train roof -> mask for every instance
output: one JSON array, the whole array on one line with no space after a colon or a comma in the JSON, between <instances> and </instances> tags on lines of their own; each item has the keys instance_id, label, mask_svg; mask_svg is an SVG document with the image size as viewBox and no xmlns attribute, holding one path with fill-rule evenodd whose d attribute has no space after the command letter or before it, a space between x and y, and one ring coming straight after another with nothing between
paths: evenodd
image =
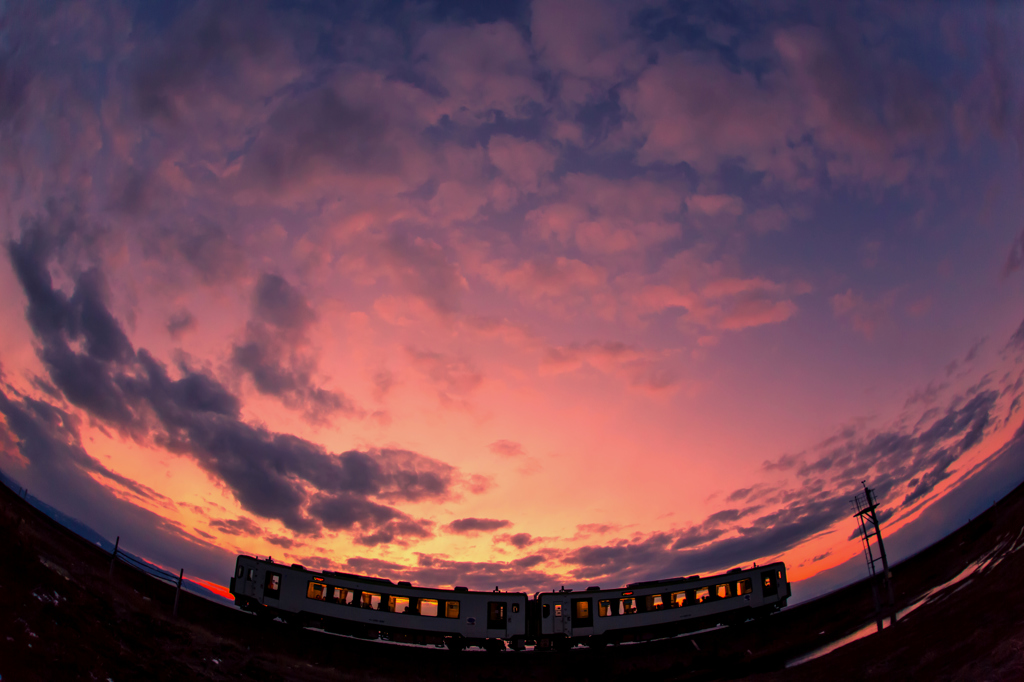
<instances>
[{"instance_id":1,"label":"train roof","mask_svg":"<svg viewBox=\"0 0 1024 682\"><path fill-rule=\"evenodd\" d=\"M588 587L584 590L579 590L580 594L599 592L616 592L622 590L628 590L669 585L676 585L691 582L702 582L710 584L722 578L729 578L737 574L746 573L772 568L780 565L784 566L784 562L774 562L766 565L733 568L725 572L701 576L701 575L682 576L670 578L629 583L623 587L609 588L602 588L595 586ZM537 594L565 594L575 592L575 589L564 589L538 592Z\"/></svg>"},{"instance_id":2,"label":"train roof","mask_svg":"<svg viewBox=\"0 0 1024 682\"><path fill-rule=\"evenodd\" d=\"M247 558L272 565L302 571L311 575L323 575L368 583L401 588L451 593L494 594L526 594L521 592L497 591L492 592L472 590L459 586L450 589L416 586L407 581L394 582L388 579L330 570L323 570L318 573L298 564L286 565L247 555L239 555L239 558ZM740 567L733 568L725 572L703 576L699 575L686 576L630 583L621 588L607 588L603 590L595 585L579 592L612 591L624 589L637 589L690 582L709 581L751 571L761 570L780 565L784 566L784 562L773 562L762 566ZM538 592L537 594L548 594L571 593L574 589L563 589L559 591Z\"/></svg>"},{"instance_id":3,"label":"train roof","mask_svg":"<svg viewBox=\"0 0 1024 682\"><path fill-rule=\"evenodd\" d=\"M740 573L764 569L768 567L774 566L782 562L776 562L760 566L752 566L747 568L741 567L733 568L723 573L718 573L704 576L698 575L688 576L637 582L626 585L626 588L641 588L660 585L673 584L699 580L703 581L712 580Z\"/></svg>"},{"instance_id":4,"label":"train roof","mask_svg":"<svg viewBox=\"0 0 1024 682\"><path fill-rule=\"evenodd\" d=\"M524 592L506 591L487 591L471 590L467 587L457 586L449 589L414 585L407 581L394 582L389 579L381 578L330 570L314 571L299 564L293 564L289 565L275 562L248 555L239 555L239 558L246 558L281 568L301 571L315 577L324 576L339 578L384 586L425 591L464 594L497 594L529 596Z\"/></svg>"}]
</instances>

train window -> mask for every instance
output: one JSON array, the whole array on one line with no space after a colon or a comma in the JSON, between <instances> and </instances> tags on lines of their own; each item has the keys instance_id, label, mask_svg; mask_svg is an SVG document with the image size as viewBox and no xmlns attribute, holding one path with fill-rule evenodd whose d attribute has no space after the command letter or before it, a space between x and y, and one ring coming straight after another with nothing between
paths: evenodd
<instances>
[{"instance_id":1,"label":"train window","mask_svg":"<svg viewBox=\"0 0 1024 682\"><path fill-rule=\"evenodd\" d=\"M244 568L241 564L237 566L236 574L236 578L242 578L242 577L244 573Z\"/></svg>"},{"instance_id":2,"label":"train window","mask_svg":"<svg viewBox=\"0 0 1024 682\"><path fill-rule=\"evenodd\" d=\"M646 603L647 611L661 610L664 606L662 595L657 594L655 595L648 595L646 598Z\"/></svg>"},{"instance_id":3,"label":"train window","mask_svg":"<svg viewBox=\"0 0 1024 682\"><path fill-rule=\"evenodd\" d=\"M620 614L633 614L637 613L637 609L635 601L633 598L624 598L620 600Z\"/></svg>"},{"instance_id":4,"label":"train window","mask_svg":"<svg viewBox=\"0 0 1024 682\"><path fill-rule=\"evenodd\" d=\"M307 594L307 598L323 601L326 599L327 587L323 584L312 581L308 583Z\"/></svg>"},{"instance_id":5,"label":"train window","mask_svg":"<svg viewBox=\"0 0 1024 682\"><path fill-rule=\"evenodd\" d=\"M435 617L438 615L438 601L431 599L420 599L418 605L418 611L420 615Z\"/></svg>"},{"instance_id":6,"label":"train window","mask_svg":"<svg viewBox=\"0 0 1024 682\"><path fill-rule=\"evenodd\" d=\"M671 594L671 603L676 607L688 606L690 602L687 599L687 591L679 591Z\"/></svg>"},{"instance_id":7,"label":"train window","mask_svg":"<svg viewBox=\"0 0 1024 682\"><path fill-rule=\"evenodd\" d=\"M723 599L734 596L733 587L733 583L727 583L725 584L720 584L715 586L715 596L720 599Z\"/></svg>"},{"instance_id":8,"label":"train window","mask_svg":"<svg viewBox=\"0 0 1024 682\"><path fill-rule=\"evenodd\" d=\"M546 619L550 617L550 604L543 604L542 607L542 617Z\"/></svg>"},{"instance_id":9,"label":"train window","mask_svg":"<svg viewBox=\"0 0 1024 682\"><path fill-rule=\"evenodd\" d=\"M460 612L460 601L452 601L450 600L445 602L445 618L459 618Z\"/></svg>"},{"instance_id":10,"label":"train window","mask_svg":"<svg viewBox=\"0 0 1024 682\"><path fill-rule=\"evenodd\" d=\"M264 590L264 597L279 599L280 597L281 579L281 574L272 572L268 572L266 578Z\"/></svg>"},{"instance_id":11,"label":"train window","mask_svg":"<svg viewBox=\"0 0 1024 682\"><path fill-rule=\"evenodd\" d=\"M410 606L410 601L408 597L389 596L388 610L395 613L412 613Z\"/></svg>"},{"instance_id":12,"label":"train window","mask_svg":"<svg viewBox=\"0 0 1024 682\"><path fill-rule=\"evenodd\" d=\"M589 627L593 625L592 600L588 598L572 600L573 609L572 612L572 623L574 627Z\"/></svg>"},{"instance_id":13,"label":"train window","mask_svg":"<svg viewBox=\"0 0 1024 682\"><path fill-rule=\"evenodd\" d=\"M248 572L248 580L253 581L255 581L256 577L256 569L254 569L250 568Z\"/></svg>"},{"instance_id":14,"label":"train window","mask_svg":"<svg viewBox=\"0 0 1024 682\"><path fill-rule=\"evenodd\" d=\"M507 602L488 602L488 606L487 629L506 629L506 618Z\"/></svg>"},{"instance_id":15,"label":"train window","mask_svg":"<svg viewBox=\"0 0 1024 682\"><path fill-rule=\"evenodd\" d=\"M612 609L611 600L600 600L599 603L598 613L599 617L608 617L613 615Z\"/></svg>"},{"instance_id":16,"label":"train window","mask_svg":"<svg viewBox=\"0 0 1024 682\"><path fill-rule=\"evenodd\" d=\"M513 603L511 609L513 614L514 613L518 613L520 609L520 607L518 603Z\"/></svg>"},{"instance_id":17,"label":"train window","mask_svg":"<svg viewBox=\"0 0 1024 682\"><path fill-rule=\"evenodd\" d=\"M749 578L737 581L737 595L744 595L752 593L752 585L751 580Z\"/></svg>"},{"instance_id":18,"label":"train window","mask_svg":"<svg viewBox=\"0 0 1024 682\"><path fill-rule=\"evenodd\" d=\"M762 582L762 596L773 596L777 595L778 589L776 581L776 575L774 571L769 571L765 572L762 572L761 576Z\"/></svg>"},{"instance_id":19,"label":"train window","mask_svg":"<svg viewBox=\"0 0 1024 682\"><path fill-rule=\"evenodd\" d=\"M364 591L361 595L361 608L378 609L381 602L381 595L379 594Z\"/></svg>"},{"instance_id":20,"label":"train window","mask_svg":"<svg viewBox=\"0 0 1024 682\"><path fill-rule=\"evenodd\" d=\"M710 596L708 587L702 587L695 590L695 600L697 603L701 603L709 601Z\"/></svg>"},{"instance_id":21,"label":"train window","mask_svg":"<svg viewBox=\"0 0 1024 682\"><path fill-rule=\"evenodd\" d=\"M351 603L353 595L348 589L336 586L334 586L329 588L329 595L328 600L334 603L341 604L346 604Z\"/></svg>"}]
</instances>

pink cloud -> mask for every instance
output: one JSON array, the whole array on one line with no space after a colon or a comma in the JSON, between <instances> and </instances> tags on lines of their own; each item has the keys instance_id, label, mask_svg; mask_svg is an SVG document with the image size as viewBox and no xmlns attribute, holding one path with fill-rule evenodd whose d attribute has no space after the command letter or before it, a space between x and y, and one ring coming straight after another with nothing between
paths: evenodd
<instances>
[{"instance_id":1,"label":"pink cloud","mask_svg":"<svg viewBox=\"0 0 1024 682\"><path fill-rule=\"evenodd\" d=\"M500 134L491 136L488 145L488 156L491 162L515 188L525 193L536 193L543 179L554 170L557 154L538 143L523 140L507 135Z\"/></svg>"},{"instance_id":2,"label":"pink cloud","mask_svg":"<svg viewBox=\"0 0 1024 682\"><path fill-rule=\"evenodd\" d=\"M580 260L560 256L553 258L534 258L509 267L500 262L492 262L483 266L482 274L494 284L499 287L513 292L528 300L551 299L563 300L568 298L579 301L581 295L601 290L606 285L607 275L602 268L588 264Z\"/></svg>"},{"instance_id":3,"label":"pink cloud","mask_svg":"<svg viewBox=\"0 0 1024 682\"><path fill-rule=\"evenodd\" d=\"M515 117L532 101L543 101L543 92L533 76L529 47L515 27L507 22L498 22L468 26L444 25L431 27L423 35L417 48L418 68L436 80L448 93L442 105L444 111L457 118L467 115L471 118L482 116L493 110L498 110Z\"/></svg>"},{"instance_id":4,"label":"pink cloud","mask_svg":"<svg viewBox=\"0 0 1024 682\"><path fill-rule=\"evenodd\" d=\"M676 369L670 361L671 352L640 349L620 342L592 342L584 344L575 344L548 348L542 361L541 372L554 374L574 371L586 365L603 372L624 379L631 387L652 392L658 392L678 387L681 380Z\"/></svg>"},{"instance_id":5,"label":"pink cloud","mask_svg":"<svg viewBox=\"0 0 1024 682\"><path fill-rule=\"evenodd\" d=\"M643 67L645 57L641 43L629 36L631 7L618 2L590 2L578 0L538 0L532 4L531 33L534 46L542 63L561 76L561 96L567 103L580 104L592 97L603 95L610 85Z\"/></svg>"},{"instance_id":6,"label":"pink cloud","mask_svg":"<svg viewBox=\"0 0 1024 682\"><path fill-rule=\"evenodd\" d=\"M868 339L872 339L879 326L884 323L895 300L895 292L889 292L876 301L869 301L849 288L845 293L834 295L830 300L835 317L840 318L846 317L850 319L854 329L862 334Z\"/></svg>"},{"instance_id":7,"label":"pink cloud","mask_svg":"<svg viewBox=\"0 0 1024 682\"><path fill-rule=\"evenodd\" d=\"M465 408L469 406L469 397L483 382L484 376L469 359L430 351L422 351L411 347L406 349L414 367L423 375L433 387L443 405Z\"/></svg>"},{"instance_id":8,"label":"pink cloud","mask_svg":"<svg viewBox=\"0 0 1024 682\"><path fill-rule=\"evenodd\" d=\"M714 171L723 159L739 157L755 168L765 168L772 157L785 149L788 134L796 129L791 112L771 79L760 85L752 74L732 72L719 63L687 53L664 56L658 64L645 70L634 87L623 93L623 100L636 118L642 141L638 154L639 162L646 164L661 161L669 163L687 162L704 172Z\"/></svg>"},{"instance_id":9,"label":"pink cloud","mask_svg":"<svg viewBox=\"0 0 1024 682\"><path fill-rule=\"evenodd\" d=\"M554 239L563 244L573 241L586 253L605 254L643 249L678 236L680 229L676 216L681 206L682 200L677 188L641 179L614 182L597 176L572 173L563 178L560 201L542 206L528 213L526 217L535 235L543 239Z\"/></svg>"},{"instance_id":10,"label":"pink cloud","mask_svg":"<svg viewBox=\"0 0 1024 682\"><path fill-rule=\"evenodd\" d=\"M686 203L689 209L710 216L717 216L721 214L735 216L743 214L744 202L740 197L725 195L695 195L687 198Z\"/></svg>"},{"instance_id":11,"label":"pink cloud","mask_svg":"<svg viewBox=\"0 0 1024 682\"><path fill-rule=\"evenodd\" d=\"M517 457L522 456L524 452L521 444L517 442L505 439L501 439L493 442L488 446L491 451L504 457Z\"/></svg>"},{"instance_id":12,"label":"pink cloud","mask_svg":"<svg viewBox=\"0 0 1024 682\"><path fill-rule=\"evenodd\" d=\"M719 328L733 331L751 327L780 323L792 317L797 311L797 306L790 300L775 301L761 298L750 298L737 301L718 323Z\"/></svg>"}]
</instances>

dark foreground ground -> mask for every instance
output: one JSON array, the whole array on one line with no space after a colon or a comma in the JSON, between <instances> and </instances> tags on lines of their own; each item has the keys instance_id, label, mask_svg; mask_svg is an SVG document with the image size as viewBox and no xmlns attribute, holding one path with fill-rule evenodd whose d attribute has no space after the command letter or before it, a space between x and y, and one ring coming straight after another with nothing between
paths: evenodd
<instances>
[{"instance_id":1,"label":"dark foreground ground","mask_svg":"<svg viewBox=\"0 0 1024 682\"><path fill-rule=\"evenodd\" d=\"M940 592L894 626L811 661L786 669L786 663L860 628L872 620L873 606L869 587L862 583L788 610L765 621L673 639L593 650L577 649L567 652L455 652L350 639L258 620L254 617L183 592L177 618L172 617L173 589L120 563L108 578L110 555L60 526L0 485L0 678L4 682L26 680L395 680L591 680L635 678L657 680L710 680L747 678L758 680L1024 680L1024 550L1024 514L1024 486L1019 487L981 517L893 570L899 608L913 605L920 596L980 561L986 567Z\"/></svg>"}]
</instances>

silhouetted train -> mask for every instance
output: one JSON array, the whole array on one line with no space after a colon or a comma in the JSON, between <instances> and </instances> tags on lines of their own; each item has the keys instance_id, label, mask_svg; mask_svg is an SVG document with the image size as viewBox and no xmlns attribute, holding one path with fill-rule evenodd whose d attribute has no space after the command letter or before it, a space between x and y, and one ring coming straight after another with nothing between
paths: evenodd
<instances>
[{"instance_id":1,"label":"silhouetted train","mask_svg":"<svg viewBox=\"0 0 1024 682\"><path fill-rule=\"evenodd\" d=\"M474 645L490 651L504 650L507 642L515 651L531 644L540 649L567 649L576 645L599 646L671 636L721 624L728 625L769 614L785 606L790 593L783 562L732 570L715 576L693 576L634 583L618 589L591 587L580 593L571 590L537 593L531 600L526 593L471 591L464 587L445 590L332 571L313 572L297 564L287 566L241 554L229 587L239 607L270 619L278 616L290 624L321 628L327 631L367 638L439 646L457 650Z\"/></svg>"}]
</instances>

